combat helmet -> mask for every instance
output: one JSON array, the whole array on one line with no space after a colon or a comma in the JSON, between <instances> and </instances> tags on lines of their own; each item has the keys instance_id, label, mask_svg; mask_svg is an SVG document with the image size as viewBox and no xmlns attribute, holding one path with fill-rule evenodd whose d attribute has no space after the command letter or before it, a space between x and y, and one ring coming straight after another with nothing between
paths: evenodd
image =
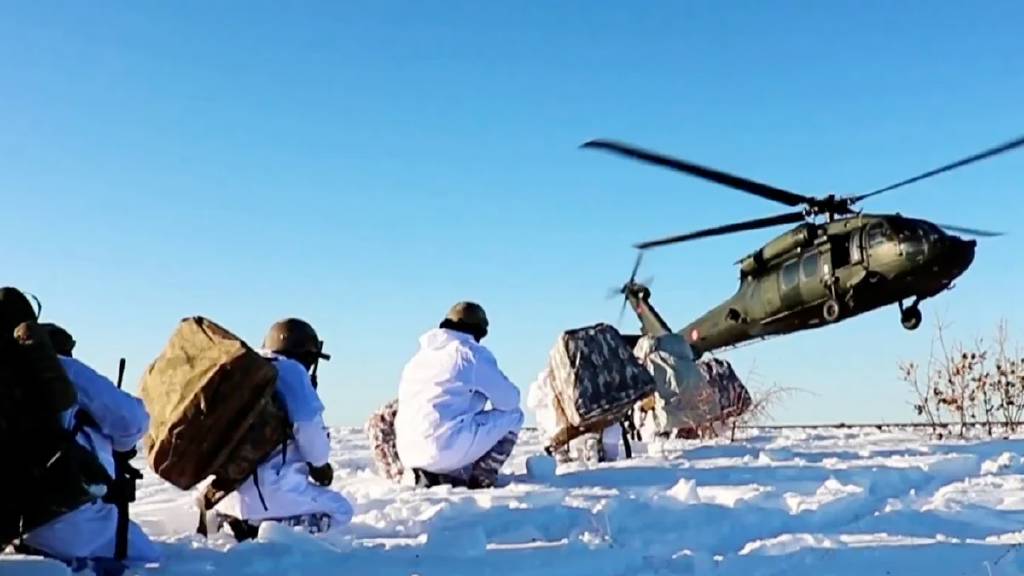
<instances>
[{"instance_id":1,"label":"combat helmet","mask_svg":"<svg viewBox=\"0 0 1024 576\"><path fill-rule=\"evenodd\" d=\"M297 318L287 318L273 324L264 339L263 348L267 350L298 361L308 368L312 367L319 359L330 360L330 355L322 352L322 343L313 327L307 322Z\"/></svg>"},{"instance_id":2,"label":"combat helmet","mask_svg":"<svg viewBox=\"0 0 1024 576\"><path fill-rule=\"evenodd\" d=\"M441 328L450 329L472 335L478 342L488 335L489 322L485 311L482 306L475 302L469 301L461 301L451 307L440 325Z\"/></svg>"},{"instance_id":3,"label":"combat helmet","mask_svg":"<svg viewBox=\"0 0 1024 576\"><path fill-rule=\"evenodd\" d=\"M13 287L1 287L0 292L0 333L5 338L10 337L15 328L24 322L35 321L38 317L30 302L23 292Z\"/></svg>"}]
</instances>

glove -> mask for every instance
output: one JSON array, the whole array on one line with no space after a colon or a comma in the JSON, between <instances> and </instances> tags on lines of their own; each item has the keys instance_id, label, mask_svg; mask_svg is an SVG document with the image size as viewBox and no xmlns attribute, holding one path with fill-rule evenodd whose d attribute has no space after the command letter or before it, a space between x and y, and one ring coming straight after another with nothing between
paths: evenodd
<instances>
[{"instance_id":1,"label":"glove","mask_svg":"<svg viewBox=\"0 0 1024 576\"><path fill-rule=\"evenodd\" d=\"M137 449L133 447L128 450L122 451L114 450L113 455L115 462L124 465L130 464L131 460L134 459L137 454Z\"/></svg>"},{"instance_id":2,"label":"glove","mask_svg":"<svg viewBox=\"0 0 1024 576\"><path fill-rule=\"evenodd\" d=\"M333 480L334 472L332 467L329 462L324 464L321 466L315 466L307 462L307 466L309 467L309 477L318 485L324 487L329 486Z\"/></svg>"}]
</instances>

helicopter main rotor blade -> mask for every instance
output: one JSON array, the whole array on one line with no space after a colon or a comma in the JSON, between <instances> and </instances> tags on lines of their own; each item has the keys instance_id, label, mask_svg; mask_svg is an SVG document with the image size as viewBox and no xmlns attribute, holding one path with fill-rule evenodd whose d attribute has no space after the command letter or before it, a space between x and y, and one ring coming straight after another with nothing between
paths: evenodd
<instances>
[{"instance_id":1,"label":"helicopter main rotor blade","mask_svg":"<svg viewBox=\"0 0 1024 576\"><path fill-rule=\"evenodd\" d=\"M602 149L646 162L675 170L764 198L790 206L814 203L814 199L765 184L714 169L702 166L623 143L609 140L598 139L586 142L580 147Z\"/></svg>"},{"instance_id":2,"label":"helicopter main rotor blade","mask_svg":"<svg viewBox=\"0 0 1024 576\"><path fill-rule=\"evenodd\" d=\"M943 224L937 224L935 225L944 230L950 231L972 236L983 237L996 237L1004 235L1004 233L963 227Z\"/></svg>"},{"instance_id":3,"label":"helicopter main rotor blade","mask_svg":"<svg viewBox=\"0 0 1024 576\"><path fill-rule=\"evenodd\" d=\"M697 231L689 233L646 242L635 245L636 248L643 250L660 246L708 237L728 234L737 232L771 227L779 225L803 222L805 218L803 212L794 212L763 218L740 222Z\"/></svg>"},{"instance_id":4,"label":"helicopter main rotor blade","mask_svg":"<svg viewBox=\"0 0 1024 576\"><path fill-rule=\"evenodd\" d=\"M930 171L871 192L853 197L851 203L859 202L867 198L905 186L970 164L1004 153L1024 145L1024 136L1016 139Z\"/></svg>"}]
</instances>

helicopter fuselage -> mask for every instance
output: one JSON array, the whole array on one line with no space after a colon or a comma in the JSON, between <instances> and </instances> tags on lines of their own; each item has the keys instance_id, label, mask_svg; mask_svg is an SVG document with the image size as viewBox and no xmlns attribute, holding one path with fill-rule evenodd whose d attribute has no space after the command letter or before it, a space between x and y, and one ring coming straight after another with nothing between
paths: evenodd
<instances>
[{"instance_id":1,"label":"helicopter fuselage","mask_svg":"<svg viewBox=\"0 0 1024 576\"><path fill-rule=\"evenodd\" d=\"M902 326L912 331L921 325L920 302L947 289L973 262L976 243L948 233L955 232L969 236L993 237L1002 233L903 217L899 214L863 214L854 207L867 199L1024 147L1023 136L864 194L810 196L618 141L602 139L588 141L582 145L669 169L799 210L724 224L635 244L640 251L628 282L619 290L633 306L645 334L654 336L671 330L649 303L650 290L634 280L645 250L695 240L785 225L799 224L740 260L740 286L733 296L678 332L688 340L696 355L766 337L815 328L895 303L899 304Z\"/></svg>"},{"instance_id":2,"label":"helicopter fuselage","mask_svg":"<svg viewBox=\"0 0 1024 576\"><path fill-rule=\"evenodd\" d=\"M681 330L696 354L737 345L747 341L822 326L894 303L912 299L910 320L904 310L904 326L913 330L921 321L917 303L947 289L973 263L975 243L947 233L932 223L899 215L876 215L858 214L821 224L807 223L791 229L740 261L741 279L737 293Z\"/></svg>"}]
</instances>

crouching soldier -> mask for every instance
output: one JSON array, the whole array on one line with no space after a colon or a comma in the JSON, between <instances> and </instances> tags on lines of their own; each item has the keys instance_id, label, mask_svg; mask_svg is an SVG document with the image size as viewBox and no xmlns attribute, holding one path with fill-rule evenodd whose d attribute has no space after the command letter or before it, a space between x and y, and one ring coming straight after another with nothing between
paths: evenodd
<instances>
[{"instance_id":1,"label":"crouching soldier","mask_svg":"<svg viewBox=\"0 0 1024 576\"><path fill-rule=\"evenodd\" d=\"M127 464L135 454L137 444L149 427L149 416L141 400L121 390L110 380L79 360L70 357L74 341L64 329L52 324L41 324L53 339L60 363L77 393L77 404L63 415L65 427L73 433L78 443L92 451L113 480L104 498L82 506L28 533L23 540L25 550L51 556L74 565L88 563L98 570L118 571L121 562L155 562L160 558L157 549L139 526L127 518L127 503L135 480L142 476Z\"/></svg>"},{"instance_id":2,"label":"crouching soldier","mask_svg":"<svg viewBox=\"0 0 1024 576\"><path fill-rule=\"evenodd\" d=\"M329 355L322 353L320 340L311 325L299 319L291 318L273 324L266 336L261 354L273 361L278 373L276 390L291 424L292 438L268 457L242 486L214 507L220 521L226 522L237 539L244 540L255 537L262 521L277 521L293 526L302 526L312 534L344 526L350 522L354 510L343 495L329 489L335 472L329 462L330 448L329 435L323 419L324 407L318 395L315 367L320 359L330 359Z\"/></svg>"},{"instance_id":3,"label":"crouching soldier","mask_svg":"<svg viewBox=\"0 0 1024 576\"><path fill-rule=\"evenodd\" d=\"M384 474L396 480L409 473L419 487L446 484L471 488L486 488L494 485L500 468L511 454L524 420L518 389L501 371L493 354L479 342L488 334L488 320L482 307L472 302L462 302L453 307L439 326L420 336L420 349L403 369L398 398L373 417L368 427L378 463Z\"/></svg>"}]
</instances>

